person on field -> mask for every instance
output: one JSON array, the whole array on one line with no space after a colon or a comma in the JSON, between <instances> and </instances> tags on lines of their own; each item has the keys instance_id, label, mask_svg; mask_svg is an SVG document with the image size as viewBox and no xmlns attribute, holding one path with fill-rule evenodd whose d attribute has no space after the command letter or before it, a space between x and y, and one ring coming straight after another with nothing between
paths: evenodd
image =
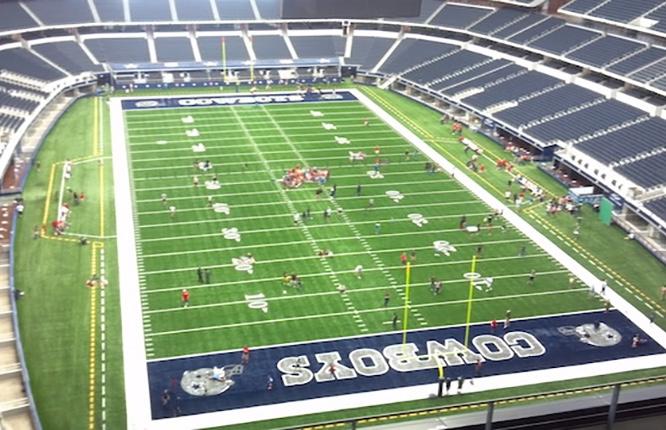
<instances>
[{"instance_id":1,"label":"person on field","mask_svg":"<svg viewBox=\"0 0 666 430\"><path fill-rule=\"evenodd\" d=\"M190 302L190 294L188 290L187 289L183 289L181 292L181 303L183 307L188 307Z\"/></svg>"}]
</instances>

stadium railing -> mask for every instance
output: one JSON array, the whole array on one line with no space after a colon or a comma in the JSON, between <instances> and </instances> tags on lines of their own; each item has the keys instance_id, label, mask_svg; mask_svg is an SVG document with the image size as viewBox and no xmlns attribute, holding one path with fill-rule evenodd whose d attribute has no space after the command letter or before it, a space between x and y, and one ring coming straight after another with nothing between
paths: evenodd
<instances>
[{"instance_id":1,"label":"stadium railing","mask_svg":"<svg viewBox=\"0 0 666 430\"><path fill-rule=\"evenodd\" d=\"M9 287L10 301L12 312L12 320L15 339L15 345L21 368L22 380L24 387L25 393L29 403L29 408L34 430L42 430L41 422L39 418L31 388L30 380L21 339L18 318L18 308L17 308L14 279L14 253L16 230L18 215L17 211L13 211L9 253Z\"/></svg>"},{"instance_id":2,"label":"stadium railing","mask_svg":"<svg viewBox=\"0 0 666 430\"><path fill-rule=\"evenodd\" d=\"M663 388L664 399L666 399L666 376L627 380L613 383L589 385L573 389L546 391L519 396L501 397L479 401L462 401L443 406L405 410L391 413L361 416L336 420L316 422L303 426L296 426L282 427L275 430L314 430L343 427L355 430L364 426L387 424L392 421L397 420L409 421L416 419L434 418L443 414L487 411L491 420L498 406L514 405L524 402L535 402L556 399L560 400L566 398L596 394L602 391L610 391L611 398L604 408L608 410L602 415L614 421L618 397L622 388L657 384ZM458 395L454 393L439 398L454 397ZM653 411L648 408L643 408L643 412L648 413ZM659 403L656 410L664 412ZM433 382L434 387L438 382ZM586 410L593 408L582 408Z\"/></svg>"}]
</instances>

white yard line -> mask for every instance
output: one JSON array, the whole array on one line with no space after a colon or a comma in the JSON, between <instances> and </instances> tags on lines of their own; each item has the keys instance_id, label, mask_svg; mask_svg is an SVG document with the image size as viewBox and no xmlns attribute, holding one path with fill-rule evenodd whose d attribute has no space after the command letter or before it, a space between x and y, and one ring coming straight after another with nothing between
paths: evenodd
<instances>
[{"instance_id":1,"label":"white yard line","mask_svg":"<svg viewBox=\"0 0 666 430\"><path fill-rule=\"evenodd\" d=\"M194 289L225 287L255 283L269 282L274 284L282 278L277 276L274 276L266 278L250 278L245 280L229 281L217 283L205 284L196 284L187 286L183 286L159 288L154 288L149 290L145 290L145 295L183 290L183 288ZM463 264L468 265L472 260L459 261L419 264L418 267L437 266L441 266L459 264ZM316 273L307 273L299 275L302 278L306 278L310 279L328 276L328 272L320 272ZM337 275L348 275L352 272L349 270L342 270L334 273ZM405 270L403 265L386 267L388 269ZM379 268L371 268L364 271L369 272L379 271ZM527 257L542 257L546 254L538 255L532 255ZM485 259L485 261L499 260L503 258L496 258L494 259ZM514 258L520 258L518 257L508 257L503 259Z\"/></svg>"},{"instance_id":2,"label":"white yard line","mask_svg":"<svg viewBox=\"0 0 666 430\"><path fill-rule=\"evenodd\" d=\"M215 233L210 233L190 235L172 236L161 237L149 239L142 239L141 243L181 240L186 240L194 238L213 237L219 237L220 233L216 231ZM242 234L251 234L257 232L266 232L279 231L298 230L298 227L290 226L266 229L261 229L242 231ZM367 224L384 223L405 222L401 219L390 218L392 219L377 219L369 221L357 221L354 223L358 225ZM347 223L333 223L323 224L309 224L309 229L318 228L325 228L341 226L345 226ZM433 216L428 217L429 220L453 218L459 218L464 214L460 214ZM482 213L465 213L466 217L484 216L488 214L484 212ZM225 221L235 220L242 221L247 220L246 216L236 218L226 218ZM440 232L459 231L459 229L444 229L436 231ZM509 225L505 229L511 230L513 226ZM371 237L382 237L381 235Z\"/></svg>"},{"instance_id":3,"label":"white yard line","mask_svg":"<svg viewBox=\"0 0 666 430\"><path fill-rule=\"evenodd\" d=\"M189 156L193 154L190 147L172 147L174 148L165 147L167 148L140 150L133 150L132 154L154 153L167 152L187 152ZM247 148L247 144L245 143L234 145L227 144L223 145L207 145L205 150L224 150L238 148ZM302 152L317 152L337 149L341 146L337 144L335 145L337 146L325 149L321 148L303 149ZM398 137L393 140L401 142L399 145L382 145L382 148L392 148L394 147L405 148L404 140ZM324 140L308 140L308 144L318 144L333 143L334 139L329 138ZM376 142L376 138L355 138L353 143L362 142ZM283 146L285 144L279 143L273 143L269 144L258 144L259 147ZM261 151L265 154L269 154L285 152L289 152L289 150L283 151ZM237 153L240 154L254 154L251 152L246 153Z\"/></svg>"},{"instance_id":4,"label":"white yard line","mask_svg":"<svg viewBox=\"0 0 666 430\"><path fill-rule=\"evenodd\" d=\"M374 212L384 210L408 209L415 208L447 206L466 205L474 204L478 205L483 204L477 200L472 201L449 202L437 203L433 203L417 205L402 205L398 207L394 206L375 206L371 209L361 208L345 210L347 213L352 212L363 212L369 210ZM140 225L139 229L150 228L162 228L168 226L174 226L205 223L214 223L235 218L223 218L225 219L220 219L176 222L177 221L165 223ZM290 217L290 214L272 214L268 215L262 215L251 217L243 217L238 220L264 219L266 216L275 217ZM419 234L418 231L413 234Z\"/></svg>"},{"instance_id":5,"label":"white yard line","mask_svg":"<svg viewBox=\"0 0 666 430\"><path fill-rule=\"evenodd\" d=\"M196 154L193 154L188 157L177 156L175 157L165 157L149 158L133 160L134 164L146 162L165 161L182 160L185 158L189 160ZM257 155L252 153L230 153L228 154L205 155L205 158L212 161L219 159L235 157L247 155ZM347 154L345 152L344 156L337 154L333 156L323 157L313 157L309 159L309 165L315 164L312 161L325 160L331 160L338 161L342 159L346 159ZM281 159L270 159L269 162L288 162L294 160L291 158L285 158ZM399 156L403 153L396 152L394 153L388 153L382 155L384 156ZM226 166L229 165L236 166L240 163L238 161L228 164L214 164L217 165L222 165ZM288 153L291 151L278 151L275 153ZM259 161L255 161L250 163L262 163ZM191 163L188 168L192 168ZM322 152L321 150L317 152Z\"/></svg>"},{"instance_id":6,"label":"white yard line","mask_svg":"<svg viewBox=\"0 0 666 430\"><path fill-rule=\"evenodd\" d=\"M413 186L416 182L411 181L409 182L378 182L371 184L367 184L363 185L363 189L378 187ZM225 182L223 185L227 187L238 185L243 185L266 184L266 180L259 180L255 181ZM418 184L443 184L455 181L451 179L440 178L432 181L418 181ZM170 197L169 201L192 200L202 199L202 196L194 196L188 195L181 197ZM160 198L156 197L151 199L139 199L135 200L136 203L157 202L161 202ZM338 190L352 189L356 190L356 185L338 185ZM225 197L233 194L209 194L215 197ZM463 188L456 188L455 191L469 192ZM308 189L299 189L295 190L287 190L296 192L301 191L308 191ZM316 199L310 199L308 200L298 200L301 201L320 201ZM340 199L355 198L359 198L355 196L350 197L343 197ZM235 205L232 207L243 207L243 205ZM363 194L362 198L369 197L368 195ZM386 197L383 193L381 196ZM191 184L190 186L185 188L191 188Z\"/></svg>"},{"instance_id":7,"label":"white yard line","mask_svg":"<svg viewBox=\"0 0 666 430\"><path fill-rule=\"evenodd\" d=\"M162 313L186 311L189 309L204 309L238 305L243 306L247 306L247 300L241 300L218 303L211 303L203 305L196 305L185 308L181 306L173 308L152 309L143 313L145 314L158 314ZM338 291L328 291L324 292L283 295L277 295L274 297L267 297L265 300L269 302L287 300L291 301L316 297L340 295ZM348 294L354 294L378 291L383 291L390 286L382 285L373 287L357 288L347 290ZM520 278L527 279L530 273L519 273L521 274L503 275L495 276L494 280ZM556 271L539 272L535 274L540 277L551 275L559 275L569 272L566 270L554 270ZM470 281L464 277L460 279L443 281L444 285L459 283L463 284L464 288ZM430 287L430 282L427 282L410 284L412 288ZM518 295L521 297L529 297L535 295L540 295L544 292L538 293L530 293ZM468 299L455 301L441 302L442 304L449 303L465 303ZM505 298L515 298L515 294L508 296L492 296L496 299ZM570 289L567 291L578 291L589 290L586 288ZM442 297L445 296L447 289L443 288ZM248 285L255 281L247 281ZM474 301L481 300L477 297ZM323 277L327 273L322 273Z\"/></svg>"},{"instance_id":8,"label":"white yard line","mask_svg":"<svg viewBox=\"0 0 666 430\"><path fill-rule=\"evenodd\" d=\"M143 254L143 259L169 256L199 254L204 254L212 252L225 252L230 251L237 252L246 249L282 247L283 246L291 246L308 243L308 240L300 240L296 241L261 243L254 245L229 246L214 248L207 248L185 251L166 252L150 254ZM529 239L524 238L520 239L513 239L483 242L476 242L456 244L450 244L455 247L466 247L471 246L504 244L529 241ZM336 242L341 241L354 240L358 240L358 236L354 235L353 236L335 237L319 239L320 242L332 241ZM374 253L384 253L395 252L397 256L402 251L407 247L398 248L375 250ZM410 251L425 250L427 249L432 250L433 246L422 246L420 247L409 247ZM365 252L359 252L357 253L348 253L340 254L336 253L331 259L339 256L360 255L367 253ZM261 231L249 232L241 231L242 236L252 233L263 232ZM375 238L369 235L360 237L367 238ZM284 229L275 229L282 231Z\"/></svg>"},{"instance_id":9,"label":"white yard line","mask_svg":"<svg viewBox=\"0 0 666 430\"><path fill-rule=\"evenodd\" d=\"M260 325L316 319L329 318L352 315L356 313L361 314L369 314L378 312L397 311L404 309L401 303L399 306L382 307L370 309L364 309L344 312L324 313L293 317L282 318L269 320L262 320L207 326L202 326L194 328L156 332L151 333L148 337L158 337L186 333L191 333L240 327L244 327ZM467 303L467 299L443 302L433 302L421 304L411 304L409 307L416 310L424 308L428 308L453 304ZM570 289L558 290L529 294L529 296L549 296L563 294L569 294L573 292L580 292L587 291L587 288L579 288L575 289ZM479 298L472 300L476 302L480 302L518 298L526 296L525 294L517 294L513 295Z\"/></svg>"},{"instance_id":10,"label":"white yard line","mask_svg":"<svg viewBox=\"0 0 666 430\"><path fill-rule=\"evenodd\" d=\"M324 111L327 113L335 112L352 113L362 113L367 114L368 110L364 108L358 109L359 105L356 101L350 100L332 103L328 101L324 102L308 102L307 105L313 109ZM143 109L137 112L138 118L131 118L136 114L130 110L128 124L139 122L151 122L151 120L143 120L143 118L151 118L156 117L160 118L171 117L175 120L179 120L182 117L183 107L175 106L177 107L166 109L162 108L153 110L149 109ZM195 108L197 117L210 115L220 117L219 106L205 106ZM302 104L295 108L286 104L280 106L274 105L280 109L280 114L285 116L292 115L288 112L293 112L297 115L302 115L303 111ZM161 98L189 98L186 96L173 96L171 97L158 97ZM258 117L251 112L247 112L249 118ZM193 95L193 99L202 95ZM145 97L153 100L156 97ZM271 94L276 94L276 92L271 92ZM287 111L287 115L282 113ZM186 110L191 109L187 106Z\"/></svg>"},{"instance_id":11,"label":"white yard line","mask_svg":"<svg viewBox=\"0 0 666 430\"><path fill-rule=\"evenodd\" d=\"M430 191L416 192L411 192L405 196L407 201L412 196L433 195L464 193L470 193L466 190L460 188L455 190ZM231 198L241 196L252 195L275 194L275 191L255 191L257 192L235 193L217 195L222 199ZM211 208L207 206L178 209L178 213L185 212L212 212ZM231 209L241 207L245 207L266 206L284 204L284 202L266 202L258 205L236 205L230 206ZM137 212L139 215L162 214L167 213L164 208L160 210L142 211ZM313 203L319 201L316 199L306 199L302 200L298 199L291 202L300 204L305 203ZM384 194L372 194L363 196L364 199L369 198L389 198ZM336 198L336 200L354 200L358 201L361 198L354 196ZM395 209L399 209L400 205L396 203ZM199 197L203 202L203 198ZM172 202L174 199L170 199Z\"/></svg>"},{"instance_id":12,"label":"white yard line","mask_svg":"<svg viewBox=\"0 0 666 430\"><path fill-rule=\"evenodd\" d=\"M144 124L167 123L173 124L176 121L182 119L182 112L172 112L172 115L159 114L153 115L142 114L140 117L136 118L129 117L128 123L130 130L133 124ZM366 109L356 110L346 108L330 110L325 110L320 108L316 109L324 112L324 117L310 117L314 120L323 120L328 117L342 116L345 117L356 114L365 114L369 113ZM211 112L202 111L198 111L196 115L196 119L204 118L205 120L208 117L216 119L234 118L230 115L225 115L224 109L214 108ZM298 110L293 113L280 113L275 116L287 118L293 117L303 119L303 110ZM253 115L244 113L243 117L249 119L262 117L262 115ZM147 120L144 118L154 118L156 119Z\"/></svg>"},{"instance_id":13,"label":"white yard line","mask_svg":"<svg viewBox=\"0 0 666 430\"><path fill-rule=\"evenodd\" d=\"M239 167L243 164L242 160L234 163L216 163L214 167ZM164 171L165 167L151 167L149 168L137 168L133 169L134 172L149 171ZM347 163L339 165L328 165L323 167L331 169L352 167L350 163ZM407 175L405 174L413 175L416 171L412 171L410 172L392 172L384 176ZM192 170L192 163L188 165L171 166L170 169L187 169ZM401 165L411 165L415 164L424 165L423 161L403 161ZM288 163L293 160L285 159L281 159L279 160L271 160L271 162L283 162ZM338 175L335 177L358 177L358 173L354 175ZM248 161L244 163L248 165L258 164L258 161ZM285 168L281 169L274 169L271 171L282 173L287 169ZM230 172L233 173L255 173L255 171L242 171L240 172ZM422 169L417 172L423 173ZM370 164L367 169L371 169Z\"/></svg>"},{"instance_id":14,"label":"white yard line","mask_svg":"<svg viewBox=\"0 0 666 430\"><path fill-rule=\"evenodd\" d=\"M317 255L309 255L311 256L293 257L259 261L254 263L255 266L267 264L298 261L320 259ZM198 267L183 267L159 270L147 271L140 272L144 275L158 275L170 273L190 272L194 273ZM485 258L482 260L486 262L493 261L509 261L509 260L545 257L550 255L547 253L534 253L526 256L514 256ZM414 265L414 267L425 267L442 265L463 264L469 264L473 260L461 260L430 263L419 263ZM386 266L382 264L380 267L364 269L364 272L377 271L384 273L384 269L400 269L404 270L404 266ZM234 264L227 264L207 265L208 268L229 268L234 267ZM347 256L369 253L366 248L366 251L358 253L339 253L333 258ZM350 270L334 272L336 274L349 273L351 269ZM304 273L303 277L308 276Z\"/></svg>"},{"instance_id":15,"label":"white yard line","mask_svg":"<svg viewBox=\"0 0 666 430\"><path fill-rule=\"evenodd\" d=\"M207 129L211 129L218 133L222 134L230 130L235 130L234 127L221 128L221 124L205 124L201 122L195 122L193 123L183 123L176 125L154 126L156 127L142 125L134 129L135 131L158 130L169 130L173 129L184 130L194 127L202 130ZM292 115L296 120L280 120L281 124L301 124L313 122L313 124L307 127L297 127L297 129L311 129L317 126L322 122L330 121L324 118L304 117L302 113L299 115ZM335 123L354 123L353 127L365 127L358 118L336 118ZM257 124L265 124L265 122L259 121L244 121L247 126L253 126ZM223 117L215 117L215 119L233 119L233 116L225 118ZM151 121L149 122L144 122L144 124L154 124L158 121ZM381 127L385 127L386 130L390 130L389 126L381 124ZM257 131L268 130L267 128L256 128ZM129 131L131 137L133 129L130 126ZM168 123L173 124L175 120L171 119ZM286 127L288 130L290 127Z\"/></svg>"},{"instance_id":16,"label":"white yard line","mask_svg":"<svg viewBox=\"0 0 666 430\"><path fill-rule=\"evenodd\" d=\"M173 136L183 137L184 133L162 133L152 136L148 135L144 136L135 136L136 139L151 139L151 142L141 143L133 143L129 146L132 148L142 146L155 146L155 140L164 140L166 137ZM343 134L353 140L355 135L371 135L376 136L379 134L387 134L391 136L395 136L395 133L391 129L381 130L369 130L365 128L361 131L339 131L338 134ZM208 141L219 142L221 138L230 139L228 133L223 133L216 137L201 137L197 138L197 142L210 142ZM321 137L321 133L302 133L292 135L292 137L303 137L307 138L314 137ZM167 140L173 143L184 143L191 142L191 139L175 140L166 139Z\"/></svg>"},{"instance_id":17,"label":"white yard line","mask_svg":"<svg viewBox=\"0 0 666 430\"><path fill-rule=\"evenodd\" d=\"M231 175L241 175L265 173L265 170L244 170L232 172L222 172L218 175L223 179ZM139 178L134 181L145 181L169 179L189 178L193 175L177 175ZM390 177L394 176L415 175L420 175L424 173L423 170L393 172L384 175ZM166 186L161 188L157 187L149 188L142 188L134 191L153 191L161 189L181 189L190 188L190 186L185 185L179 186ZM333 170L337 168L343 169L355 167L355 166L348 163L340 165L330 165L325 167ZM335 175L335 179L358 178L360 174L356 173L355 174ZM401 164L424 164L415 160L410 162L404 162ZM273 169L272 172L283 173L285 169ZM155 168L139 169L140 170L165 170L156 167ZM262 181L248 181L247 184L259 183ZM243 163L230 164L237 167ZM442 182L453 181L448 179L443 179ZM229 184L222 181L222 186ZM254 164L257 162L249 162L246 164ZM192 164L187 167L192 170ZM366 167L371 170L371 165ZM293 190L298 191L306 188ZM384 183L381 181L376 184Z\"/></svg>"},{"instance_id":18,"label":"white yard line","mask_svg":"<svg viewBox=\"0 0 666 430\"><path fill-rule=\"evenodd\" d=\"M391 134L395 132L388 127L383 127L380 129L375 128L371 131L361 123L357 125L347 125L334 131L337 133L342 133L350 135L359 134L366 134L371 133L375 135L382 133ZM179 132L166 132L161 128L156 128L157 132L153 133L130 134L130 138L139 139L167 137L170 136L182 136L186 130L193 127L191 124L188 128L178 126ZM210 135L223 137L238 132L234 129L228 129L212 126L204 126L200 125L193 128L200 129L201 132ZM270 132L275 130L269 127L259 128L253 128L253 133L267 132L265 136L271 136ZM286 127L285 130L313 130L313 125L301 126ZM205 130L210 127L210 131ZM363 131L354 131L358 129Z\"/></svg>"},{"instance_id":19,"label":"white yard line","mask_svg":"<svg viewBox=\"0 0 666 430\"><path fill-rule=\"evenodd\" d=\"M260 350L272 348L299 345L309 345L313 344L340 340L361 339L372 337L384 334L396 333L402 333L402 329L397 331L386 331L378 333L363 334L363 335L358 334L304 341L287 342L276 344L258 346L253 349ZM207 352L155 358L147 361L150 362L157 362L196 357L207 357L230 352L237 352L237 349L222 350ZM575 311L515 318L512 318L512 322L519 321L529 321L537 319L564 316L570 316L583 314L591 312L600 312L604 309L593 309L591 310ZM463 326L459 323L419 328L414 328L409 332L418 332L451 328ZM484 324L485 322L473 324L476 325Z\"/></svg>"},{"instance_id":20,"label":"white yard line","mask_svg":"<svg viewBox=\"0 0 666 430\"><path fill-rule=\"evenodd\" d=\"M191 152L191 147L187 146L176 148L176 145L192 143L192 138L185 140L167 140L167 146L161 148L155 143L147 143L136 146L146 146L157 147L160 149L141 149L143 150L132 149L132 154L137 154L154 152L171 151L178 150ZM229 149L234 150L237 148L248 148L241 138L230 138L225 140L225 144L221 146L206 146L206 148L217 149ZM397 137L387 137L382 140L384 143L381 148L405 148L404 139ZM308 139L308 144L330 144L334 143L334 139L328 138L324 140L312 138L314 139ZM257 144L259 148L274 147L282 147L284 144L280 142L274 143ZM352 142L376 141L375 137L368 138L354 138ZM203 139L197 139L197 142L210 141L220 143L220 138ZM389 145L385 143L394 141L401 144L393 145ZM320 148L314 148L307 151L316 151ZM233 144L230 142L242 142L238 144ZM321 133L315 136L321 137ZM336 143L335 146L341 146Z\"/></svg>"}]
</instances>

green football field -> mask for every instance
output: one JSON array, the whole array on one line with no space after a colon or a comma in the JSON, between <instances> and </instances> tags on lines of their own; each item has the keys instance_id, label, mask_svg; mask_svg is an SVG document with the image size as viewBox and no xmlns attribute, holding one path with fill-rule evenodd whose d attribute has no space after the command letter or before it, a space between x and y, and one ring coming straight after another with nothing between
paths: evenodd
<instances>
[{"instance_id":1,"label":"green football field","mask_svg":"<svg viewBox=\"0 0 666 430\"><path fill-rule=\"evenodd\" d=\"M473 256L478 256L471 321L503 320L507 309L516 318L602 308L603 304L578 283L570 284L570 274L534 243L498 217L490 229L484 221L491 210L447 174L425 170L428 160L360 103L349 101L260 106L163 109L125 112L134 198L139 272L148 357L155 358L264 345L383 332L404 328L405 268L399 256L405 251L411 264L410 304L405 324L409 329L465 323ZM296 166L328 169L331 176L318 197L318 184L306 183L296 189L285 189L279 182L286 171ZM445 241L454 248L448 255L434 253L433 242ZM463 215L469 226L482 225L478 234L459 229ZM255 261L250 272L237 261L250 253ZM284 273L301 279L302 288L283 283ZM349 151L367 153L365 161L349 161ZM431 290L431 277L443 282L439 295ZM222 187L209 190L205 183L217 176ZM213 167L204 173L195 162L209 160ZM190 292L190 306L180 303L183 288ZM208 283L198 280L198 268L209 272ZM371 178L377 157L381 178ZM206 152L193 152L192 145L203 144ZM294 220L294 214L311 213L310 217ZM185 136L192 128L199 131L199 137ZM415 213L427 220L417 226ZM321 123L332 123L336 129L326 130ZM533 283L527 281L532 270L537 274ZM353 271L359 265L363 267L361 277ZM457 137L451 136L447 144L456 145ZM211 206L227 205L222 213ZM325 250L333 254L324 258L318 254ZM345 138L351 143L339 144L339 138ZM182 121L191 115L193 123ZM323 217L330 208L331 218Z\"/></svg>"},{"instance_id":2,"label":"green football field","mask_svg":"<svg viewBox=\"0 0 666 430\"><path fill-rule=\"evenodd\" d=\"M290 144L312 165L331 168L332 178L325 188L338 184L337 202L400 287L405 279L399 256L402 251L417 251L411 291L414 309L418 309L427 326L409 313L409 328L464 323L468 284L462 275L470 270L476 242L485 242L477 272L494 277L493 292L475 290L473 321L502 320L508 307L515 317L603 307L601 303L569 288L567 273L546 275L542 272L563 270L546 258L534 256L541 251L509 226L503 234L496 219L493 234L468 235L457 229L463 213L474 226L489 210L442 173L427 175L422 157L405 162L404 152L414 148L356 103L332 104L243 108L201 108L128 113L135 188L156 188L137 193L138 210L159 212L140 215L140 225L168 224L141 229L144 271L187 268L169 275L145 275L145 310L162 311L147 315L153 333L194 328L195 332L147 337L153 342L152 358L285 342L291 339L314 339L394 330L390 321L396 311L402 328L402 300L365 248L355 239L338 239L355 236L336 214L325 224L321 212L333 203L316 200L312 183L286 193L290 200L312 200L295 204L296 210L310 207L314 217L307 225L319 246L331 249L335 255L327 260L347 289L346 299L339 293L301 228L294 228L292 214L238 121L242 121L277 177L300 161ZM27 294L19 303L22 337L35 398L44 428L79 428L107 416L107 428L125 428L120 306L116 253L115 205L127 205L130 195L114 196L109 122L104 99L85 98L76 102L62 117L47 138L28 179L23 195L28 207L17 226L15 284ZM664 266L616 226L604 227L590 207L583 207L581 237L573 237L576 220L565 213L549 218L541 205L522 211L524 218L599 277L610 279L610 286L648 315L654 309L664 313L658 290L666 273ZM464 168L470 156L439 121L439 114L401 95L361 85L357 88L500 199L510 175L492 167L477 175ZM244 429L310 424L330 420L572 388L665 374L662 368L472 394L355 409L237 426ZM62 166L65 159L88 160L96 154L107 162L76 164L71 187L86 192L88 202L74 209L70 242L55 237L33 240L33 227L56 216ZM92 319L93 290L83 287L92 272L93 247L78 245L78 233L103 238L107 266L106 313ZM208 158L214 163L223 188L209 192L202 186L213 174L198 174L202 185L196 190L192 187L193 161ZM514 169L554 195L565 195L566 190L530 163ZM463 134L484 149L483 163L491 167L494 159L507 157L506 151L482 135L466 129ZM252 274L236 271L230 261L250 251L258 259ZM285 296L280 279L283 272L294 270L303 278L303 292L288 287ZM384 180L369 179L376 144L389 164L381 167ZM449 256L434 257L431 244L437 240L449 241L458 250ZM231 205L229 216L207 210L207 194L221 195L215 201ZM264 293L269 312L249 308L246 296ZM212 268L211 286L198 284L196 267L206 264ZM368 154L367 165L350 165L347 152L363 150ZM178 210L172 221L159 199L163 191ZM180 288L190 287L191 307L180 311ZM430 275L445 281L439 297L429 292ZM430 221L420 229L405 217L411 213L421 213ZM235 227L241 232L241 242L225 239L220 230ZM363 331L344 302L353 303L367 330ZM400 191L405 197L398 204L386 197L386 190ZM191 144L201 142L208 146L205 155L192 153ZM187 140L184 131L195 127L201 131L201 138ZM351 272L358 263L364 264L364 278L358 281ZM527 286L527 275L533 266L538 272L534 287ZM193 92L193 88L156 93L161 97ZM351 209L365 207L373 194L376 207L370 211ZM384 293L390 292L390 311L382 308ZM350 139L351 145L335 144L335 135ZM320 122L334 123L338 130L324 131ZM99 327L106 320L106 350ZM181 117L193 115L194 125L182 124ZM200 329L235 323L234 329ZM324 112L325 118L312 118L310 109ZM146 255L178 251L178 257ZM292 262L265 263L294 255ZM106 384L89 385L89 374ZM523 243L528 256L516 258ZM271 123L268 111L289 140ZM374 225L380 219L381 234L375 236ZM97 327L96 341L90 340L91 327ZM170 240L181 235L200 235L189 239ZM299 315L306 319L274 322ZM362 197L355 196L358 183L362 184ZM249 233L272 227L280 231ZM267 194L235 195L257 190ZM370 118L369 129L362 127L363 119ZM664 328L661 315L654 322ZM249 219L267 213L275 216ZM209 248L215 251L185 253ZM317 278L304 275L325 272ZM345 258L346 252L361 252ZM270 247L248 247L269 243Z\"/></svg>"}]
</instances>

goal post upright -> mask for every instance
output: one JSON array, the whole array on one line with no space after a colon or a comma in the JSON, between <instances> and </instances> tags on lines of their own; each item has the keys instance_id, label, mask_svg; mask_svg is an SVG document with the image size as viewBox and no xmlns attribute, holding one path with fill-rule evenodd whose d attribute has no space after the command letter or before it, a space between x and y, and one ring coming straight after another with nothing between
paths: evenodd
<instances>
[{"instance_id":1,"label":"goal post upright","mask_svg":"<svg viewBox=\"0 0 666 430\"><path fill-rule=\"evenodd\" d=\"M465 329L465 335L464 344L465 350L468 350L469 340L470 324L471 322L472 308L474 289L474 279L471 275L469 278L469 291L468 296L467 309ZM470 273L475 273L476 267L476 255L472 256L471 268Z\"/></svg>"},{"instance_id":2,"label":"goal post upright","mask_svg":"<svg viewBox=\"0 0 666 430\"><path fill-rule=\"evenodd\" d=\"M410 289L411 267L410 262L407 261L405 271L405 296L403 312L403 335L402 342L403 346L406 345L407 339L408 313L409 314Z\"/></svg>"}]
</instances>

